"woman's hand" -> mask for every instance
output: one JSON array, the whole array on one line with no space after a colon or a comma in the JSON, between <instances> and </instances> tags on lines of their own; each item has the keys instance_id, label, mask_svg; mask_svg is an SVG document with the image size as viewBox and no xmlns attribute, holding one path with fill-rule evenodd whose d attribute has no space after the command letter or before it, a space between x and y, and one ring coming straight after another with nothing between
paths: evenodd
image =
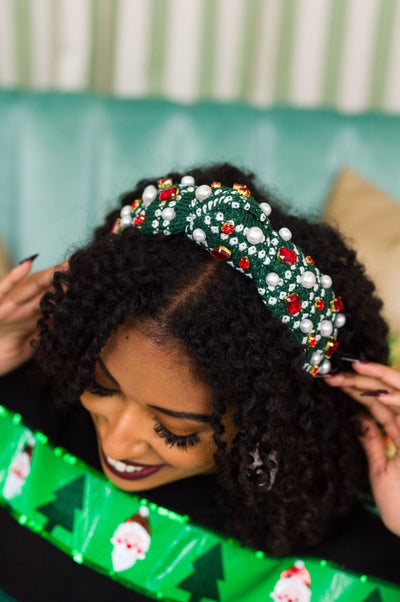
<instances>
[{"instance_id":1,"label":"woman's hand","mask_svg":"<svg viewBox=\"0 0 400 602\"><path fill-rule=\"evenodd\" d=\"M370 481L375 500L383 521L392 532L400 536L400 372L380 364L354 361L352 366L355 372L332 375L325 379L328 385L341 388L354 399L364 405L369 411L372 416L363 415L359 417L362 435L359 437L368 458ZM380 424L395 446L395 453L388 458L384 435L373 418Z\"/></svg>"},{"instance_id":2,"label":"woman's hand","mask_svg":"<svg viewBox=\"0 0 400 602\"><path fill-rule=\"evenodd\" d=\"M28 276L32 266L32 260L26 260L8 273L4 278L0 279L0 376L16 368L30 358L34 352L32 343L38 336L36 322L40 316L39 305L40 299L49 287L54 268L47 269ZM66 264L57 265L57 269L62 269Z\"/></svg>"}]
</instances>

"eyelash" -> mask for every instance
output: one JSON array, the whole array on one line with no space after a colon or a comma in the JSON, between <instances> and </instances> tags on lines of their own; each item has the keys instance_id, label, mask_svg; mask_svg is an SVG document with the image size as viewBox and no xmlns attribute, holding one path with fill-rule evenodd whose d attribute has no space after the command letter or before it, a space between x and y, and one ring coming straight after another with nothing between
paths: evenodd
<instances>
[{"instance_id":1,"label":"eyelash","mask_svg":"<svg viewBox=\"0 0 400 602\"><path fill-rule=\"evenodd\" d=\"M164 439L167 446L172 447L176 446L179 449L186 450L197 445L200 441L198 434L194 433L186 436L180 436L175 434L170 431L160 423L157 423L154 427L155 434ZM108 397L117 393L117 391L103 387L95 382L86 390L93 394L102 397Z\"/></svg>"},{"instance_id":2,"label":"eyelash","mask_svg":"<svg viewBox=\"0 0 400 602\"><path fill-rule=\"evenodd\" d=\"M108 389L94 382L89 386L87 390L92 394L97 395L101 397L106 397L111 396L116 394L117 392L116 390Z\"/></svg>"},{"instance_id":3,"label":"eyelash","mask_svg":"<svg viewBox=\"0 0 400 602\"><path fill-rule=\"evenodd\" d=\"M165 440L167 446L172 447L176 446L178 449L185 450L198 444L200 441L198 434L194 433L187 436L178 436L171 432L165 427L161 423L157 423L154 428L154 430L157 435Z\"/></svg>"}]
</instances>

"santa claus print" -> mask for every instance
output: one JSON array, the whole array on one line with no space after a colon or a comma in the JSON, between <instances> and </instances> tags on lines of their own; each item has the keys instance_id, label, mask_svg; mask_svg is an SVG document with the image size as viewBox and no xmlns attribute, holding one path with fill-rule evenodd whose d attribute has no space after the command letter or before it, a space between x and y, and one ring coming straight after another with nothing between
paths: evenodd
<instances>
[{"instance_id":1,"label":"santa claus print","mask_svg":"<svg viewBox=\"0 0 400 602\"><path fill-rule=\"evenodd\" d=\"M118 526L110 540L113 545L112 558L113 571L120 572L129 569L135 565L136 561L144 559L151 543L149 522L148 519L149 511L146 506L141 506L135 515Z\"/></svg>"},{"instance_id":2,"label":"santa claus print","mask_svg":"<svg viewBox=\"0 0 400 602\"><path fill-rule=\"evenodd\" d=\"M308 570L306 569L303 561L297 560L291 568L282 572L279 579L276 584L273 591L270 596L275 602L310 602L311 598L311 579Z\"/></svg>"},{"instance_id":3,"label":"santa claus print","mask_svg":"<svg viewBox=\"0 0 400 602\"><path fill-rule=\"evenodd\" d=\"M30 472L34 445L35 445L35 438L31 435L22 449L20 449L14 457L9 467L2 492L3 497L8 500L12 499L21 493L26 480Z\"/></svg>"}]
</instances>

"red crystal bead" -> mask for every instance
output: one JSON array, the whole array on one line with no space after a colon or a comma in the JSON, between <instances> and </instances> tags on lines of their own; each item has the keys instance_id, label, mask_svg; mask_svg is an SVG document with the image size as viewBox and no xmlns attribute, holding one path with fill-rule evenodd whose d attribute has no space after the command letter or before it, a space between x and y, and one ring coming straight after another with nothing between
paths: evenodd
<instances>
[{"instance_id":1,"label":"red crystal bead","mask_svg":"<svg viewBox=\"0 0 400 602\"><path fill-rule=\"evenodd\" d=\"M221 186L221 182L216 181L211 183L211 188L220 188Z\"/></svg>"},{"instance_id":2,"label":"red crystal bead","mask_svg":"<svg viewBox=\"0 0 400 602\"><path fill-rule=\"evenodd\" d=\"M111 232L111 233L115 234L119 233L120 228L120 224L121 220L119 217L118 219L116 219L112 227Z\"/></svg>"},{"instance_id":3,"label":"red crystal bead","mask_svg":"<svg viewBox=\"0 0 400 602\"><path fill-rule=\"evenodd\" d=\"M317 299L314 304L317 309L321 311L322 310L324 309L325 305L324 301L321 299Z\"/></svg>"},{"instance_id":4,"label":"red crystal bead","mask_svg":"<svg viewBox=\"0 0 400 602\"><path fill-rule=\"evenodd\" d=\"M162 190L160 193L159 198L160 202L165 202L171 200L175 200L179 193L179 191L178 187L173 187Z\"/></svg>"},{"instance_id":5,"label":"red crystal bead","mask_svg":"<svg viewBox=\"0 0 400 602\"><path fill-rule=\"evenodd\" d=\"M232 234L235 230L235 227L233 223L229 222L225 222L221 227L221 229L223 233L228 235Z\"/></svg>"},{"instance_id":6,"label":"red crystal bead","mask_svg":"<svg viewBox=\"0 0 400 602\"><path fill-rule=\"evenodd\" d=\"M250 191L247 186L238 183L234 183L236 184L233 184L233 189L237 190L241 196L247 198L251 195Z\"/></svg>"},{"instance_id":7,"label":"red crystal bead","mask_svg":"<svg viewBox=\"0 0 400 602\"><path fill-rule=\"evenodd\" d=\"M225 247L223 246L219 246L219 247L212 249L210 253L212 257L218 260L219 261L223 261L227 259L231 256L231 251Z\"/></svg>"},{"instance_id":8,"label":"red crystal bead","mask_svg":"<svg viewBox=\"0 0 400 602\"><path fill-rule=\"evenodd\" d=\"M250 262L248 256L243 256L239 261L239 267L243 269L243 270L247 270L250 266Z\"/></svg>"},{"instance_id":9,"label":"red crystal bead","mask_svg":"<svg viewBox=\"0 0 400 602\"><path fill-rule=\"evenodd\" d=\"M286 297L286 304L288 311L289 314L294 315L300 312L301 310L301 303L299 297L296 293L294 293Z\"/></svg>"},{"instance_id":10,"label":"red crystal bead","mask_svg":"<svg viewBox=\"0 0 400 602\"><path fill-rule=\"evenodd\" d=\"M294 265L297 261L297 253L294 251L290 249L284 247L280 247L278 251L277 257L281 262L286 264L289 265Z\"/></svg>"},{"instance_id":11,"label":"red crystal bead","mask_svg":"<svg viewBox=\"0 0 400 602\"><path fill-rule=\"evenodd\" d=\"M134 220L134 224L136 225L140 225L145 221L146 217L144 214L142 214L140 215L135 217Z\"/></svg>"},{"instance_id":12,"label":"red crystal bead","mask_svg":"<svg viewBox=\"0 0 400 602\"><path fill-rule=\"evenodd\" d=\"M330 358L331 358L339 346L339 345L338 341L334 338L330 338L326 344L324 351L324 353L325 357Z\"/></svg>"},{"instance_id":13,"label":"red crystal bead","mask_svg":"<svg viewBox=\"0 0 400 602\"><path fill-rule=\"evenodd\" d=\"M141 199L135 199L132 203L131 205L132 211L135 211L140 205L142 201Z\"/></svg>"},{"instance_id":14,"label":"red crystal bead","mask_svg":"<svg viewBox=\"0 0 400 602\"><path fill-rule=\"evenodd\" d=\"M163 178L158 180L158 187L162 189L166 189L172 186L173 184L173 182L171 178Z\"/></svg>"},{"instance_id":15,"label":"red crystal bead","mask_svg":"<svg viewBox=\"0 0 400 602\"><path fill-rule=\"evenodd\" d=\"M337 297L330 301L330 306L332 311L335 312L339 312L343 310L343 303L341 297Z\"/></svg>"},{"instance_id":16,"label":"red crystal bead","mask_svg":"<svg viewBox=\"0 0 400 602\"><path fill-rule=\"evenodd\" d=\"M317 341L315 335L311 334L309 334L308 337L308 345L312 348L316 347L317 343Z\"/></svg>"},{"instance_id":17,"label":"red crystal bead","mask_svg":"<svg viewBox=\"0 0 400 602\"><path fill-rule=\"evenodd\" d=\"M319 366L317 365L313 365L310 370L310 374L313 376L315 376L318 372Z\"/></svg>"},{"instance_id":18,"label":"red crystal bead","mask_svg":"<svg viewBox=\"0 0 400 602\"><path fill-rule=\"evenodd\" d=\"M308 256L305 256L305 260L308 265L314 265L314 263L315 263L313 259L310 255L306 255Z\"/></svg>"}]
</instances>

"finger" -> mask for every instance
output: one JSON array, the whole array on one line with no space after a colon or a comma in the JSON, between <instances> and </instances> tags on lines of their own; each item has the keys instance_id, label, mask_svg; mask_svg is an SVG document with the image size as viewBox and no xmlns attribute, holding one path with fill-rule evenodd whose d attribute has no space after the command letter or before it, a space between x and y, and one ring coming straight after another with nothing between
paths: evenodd
<instances>
[{"instance_id":1,"label":"finger","mask_svg":"<svg viewBox=\"0 0 400 602\"><path fill-rule=\"evenodd\" d=\"M345 388L344 391L358 401L368 408L371 414L377 421L377 422L383 426L387 434L391 436L397 448L396 440L400 444L400 433L399 428L395 420L395 414L390 408L382 404L378 398L357 398L357 394L350 390Z\"/></svg>"},{"instance_id":2,"label":"finger","mask_svg":"<svg viewBox=\"0 0 400 602\"><path fill-rule=\"evenodd\" d=\"M0 302L29 272L32 266L32 261L25 261L14 268L4 277L0 281Z\"/></svg>"},{"instance_id":3,"label":"finger","mask_svg":"<svg viewBox=\"0 0 400 602\"><path fill-rule=\"evenodd\" d=\"M365 376L353 373L349 373L340 373L331 375L326 380L327 384L334 387L352 387L361 391L362 392L388 388L387 385L382 380L374 378L370 376Z\"/></svg>"},{"instance_id":4,"label":"finger","mask_svg":"<svg viewBox=\"0 0 400 602\"><path fill-rule=\"evenodd\" d=\"M52 279L55 271L60 271L66 268L68 264L67 262L63 262L63 263L35 273L30 276L16 287L12 294L12 298L16 304L22 304L39 295L43 295L45 291L50 288ZM60 266L61 270L59 270Z\"/></svg>"},{"instance_id":5,"label":"finger","mask_svg":"<svg viewBox=\"0 0 400 602\"><path fill-rule=\"evenodd\" d=\"M35 316L37 320L40 315L40 301L42 297L42 293L34 297L21 306L12 299L5 301L0 307L0 321L4 327L6 326L8 321L14 324L22 323L27 320L31 319Z\"/></svg>"},{"instance_id":6,"label":"finger","mask_svg":"<svg viewBox=\"0 0 400 602\"><path fill-rule=\"evenodd\" d=\"M375 379L379 379L384 383L391 388L400 390L400 372L388 366L381 364L369 362L362 362L358 363L354 363L352 367L359 374L369 376Z\"/></svg>"},{"instance_id":7,"label":"finger","mask_svg":"<svg viewBox=\"0 0 400 602\"><path fill-rule=\"evenodd\" d=\"M386 454L386 450L383 438L379 428L370 417L360 417L360 421L363 434L358 437L361 444L365 451L367 458L369 467L369 471L371 479L376 475L384 471L388 461Z\"/></svg>"}]
</instances>

